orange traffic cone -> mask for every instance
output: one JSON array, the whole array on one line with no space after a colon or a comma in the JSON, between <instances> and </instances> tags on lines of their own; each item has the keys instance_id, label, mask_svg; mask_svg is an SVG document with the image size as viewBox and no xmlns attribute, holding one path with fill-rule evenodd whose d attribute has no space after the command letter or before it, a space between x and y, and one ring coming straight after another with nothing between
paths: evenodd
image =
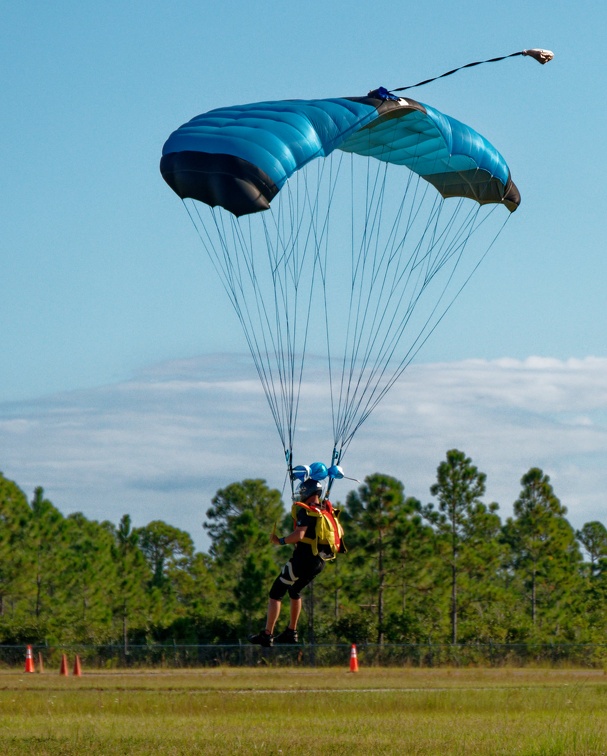
<instances>
[{"instance_id":1,"label":"orange traffic cone","mask_svg":"<svg viewBox=\"0 0 607 756\"><path fill-rule=\"evenodd\" d=\"M73 675L78 677L82 676L81 663L80 659L78 655L76 655L75 660L73 671Z\"/></svg>"},{"instance_id":2,"label":"orange traffic cone","mask_svg":"<svg viewBox=\"0 0 607 756\"><path fill-rule=\"evenodd\" d=\"M32 650L32 646L28 645L26 649L26 653L25 670L26 673L33 673L35 672L33 656Z\"/></svg>"},{"instance_id":3,"label":"orange traffic cone","mask_svg":"<svg viewBox=\"0 0 607 756\"><path fill-rule=\"evenodd\" d=\"M60 675L67 676L69 675L68 665L67 661L67 657L65 653L62 656L60 671Z\"/></svg>"},{"instance_id":4,"label":"orange traffic cone","mask_svg":"<svg viewBox=\"0 0 607 756\"><path fill-rule=\"evenodd\" d=\"M356 645L352 644L351 648L350 663L350 672L358 672L359 670L358 665Z\"/></svg>"}]
</instances>

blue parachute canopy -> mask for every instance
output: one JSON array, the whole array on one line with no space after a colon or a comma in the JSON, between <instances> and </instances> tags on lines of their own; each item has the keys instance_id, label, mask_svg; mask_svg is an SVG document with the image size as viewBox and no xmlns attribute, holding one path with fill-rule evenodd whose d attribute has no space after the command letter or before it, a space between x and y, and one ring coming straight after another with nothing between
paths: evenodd
<instances>
[{"instance_id":1,"label":"blue parachute canopy","mask_svg":"<svg viewBox=\"0 0 607 756\"><path fill-rule=\"evenodd\" d=\"M336 149L407 167L435 186L443 197L468 197L482 204L501 203L513 212L521 201L505 160L492 144L470 127L428 106L410 99L383 97L380 89L364 97L266 102L217 109L196 117L173 132L164 146L160 167L164 179L182 199L193 198L214 207L218 205L238 216L269 209L272 200L292 175L315 158L326 157Z\"/></svg>"},{"instance_id":2,"label":"blue parachute canopy","mask_svg":"<svg viewBox=\"0 0 607 756\"><path fill-rule=\"evenodd\" d=\"M283 447L292 481L332 481L343 477L342 458L356 432L409 365L451 307L521 200L505 160L490 142L468 126L424 104L380 89L362 97L266 102L220 108L198 116L176 130L165 143L159 169L166 181L183 203L241 325ZM325 424L332 424L331 467L319 462L290 469L296 432L320 435Z\"/></svg>"}]
</instances>

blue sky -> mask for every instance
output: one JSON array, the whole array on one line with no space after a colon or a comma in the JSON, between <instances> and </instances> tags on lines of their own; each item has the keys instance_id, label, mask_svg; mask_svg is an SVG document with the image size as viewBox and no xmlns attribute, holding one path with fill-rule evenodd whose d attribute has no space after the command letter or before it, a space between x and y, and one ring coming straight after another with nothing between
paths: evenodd
<instances>
[{"instance_id":1,"label":"blue sky","mask_svg":"<svg viewBox=\"0 0 607 756\"><path fill-rule=\"evenodd\" d=\"M416 361L429 392L422 397L406 379L378 416L362 429L349 455L353 478L378 470L400 476L413 494L426 499L436 467L450 446L465 449L489 476L490 493L507 513L524 472L535 464L547 469L574 522L599 516L598 492L604 489L607 375L605 341L607 264L603 236L607 159L601 136L606 121L603 37L607 13L600 2L492 4L464 1L447 14L445 3L431 1L412 8L389 0L355 4L340 2L148 2L4 4L0 34L0 74L3 94L0 247L0 313L2 356L0 375L0 469L28 491L41 484L60 509L116 520L127 510L138 524L159 516L200 536L200 524L213 492L220 486L256 474L282 487L282 452L268 413L261 413L256 392L233 390L253 380L237 322L226 314L223 291L214 281L182 207L160 177L157 161L168 133L193 115L221 105L268 99L357 95L377 86L402 87L465 63L534 47L552 48L556 59L546 67L522 58L470 69L411 94L472 125L489 138L507 158L523 199L501 240ZM370 453L387 434L391 442L373 470ZM395 422L408 404L406 428ZM218 395L206 389L210 369ZM262 462L252 453L267 448ZM227 403L217 412L217 396Z\"/></svg>"}]
</instances>

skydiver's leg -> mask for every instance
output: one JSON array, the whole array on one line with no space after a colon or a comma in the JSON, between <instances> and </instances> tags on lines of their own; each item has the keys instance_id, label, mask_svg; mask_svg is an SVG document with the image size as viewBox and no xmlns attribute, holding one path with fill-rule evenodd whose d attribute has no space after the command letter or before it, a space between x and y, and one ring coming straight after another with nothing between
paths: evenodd
<instances>
[{"instance_id":1,"label":"skydiver's leg","mask_svg":"<svg viewBox=\"0 0 607 756\"><path fill-rule=\"evenodd\" d=\"M302 607L300 592L307 585L323 570L325 564L321 557L317 556L302 554L296 550L291 558L275 581L270 591L270 596L265 633L272 635L281 610L281 601L284 595L288 591L290 598L290 620L287 629L274 638L275 643L298 643L298 638L296 629Z\"/></svg>"},{"instance_id":2,"label":"skydiver's leg","mask_svg":"<svg viewBox=\"0 0 607 756\"><path fill-rule=\"evenodd\" d=\"M280 614L281 608L281 601L271 598L270 597L268 604L268 608L266 626L266 633L273 634L274 628Z\"/></svg>"},{"instance_id":3,"label":"skydiver's leg","mask_svg":"<svg viewBox=\"0 0 607 756\"><path fill-rule=\"evenodd\" d=\"M302 599L300 598L295 599L291 597L290 602L290 620L288 628L292 630L296 630L298 622L302 607Z\"/></svg>"},{"instance_id":4,"label":"skydiver's leg","mask_svg":"<svg viewBox=\"0 0 607 756\"><path fill-rule=\"evenodd\" d=\"M290 574L286 566L274 582L270 590L266 622L266 626L263 630L256 634L250 635L248 639L252 643L267 647L273 646L273 630L281 610L281 602L288 588L288 583L294 582L290 578L286 578L287 582L283 576Z\"/></svg>"},{"instance_id":5,"label":"skydiver's leg","mask_svg":"<svg viewBox=\"0 0 607 756\"><path fill-rule=\"evenodd\" d=\"M286 643L298 643L298 638L297 627L302 608L302 601L300 593L324 568L325 564L321 557L311 556L303 560L298 560L296 565L298 578L288 589L290 600L290 620L288 626L285 631L274 637L274 641L279 644Z\"/></svg>"}]
</instances>

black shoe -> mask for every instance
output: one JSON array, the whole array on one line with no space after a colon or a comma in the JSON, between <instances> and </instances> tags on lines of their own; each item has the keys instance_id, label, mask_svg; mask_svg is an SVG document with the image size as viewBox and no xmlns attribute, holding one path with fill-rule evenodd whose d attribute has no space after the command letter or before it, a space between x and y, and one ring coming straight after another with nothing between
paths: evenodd
<instances>
[{"instance_id":1,"label":"black shoe","mask_svg":"<svg viewBox=\"0 0 607 756\"><path fill-rule=\"evenodd\" d=\"M298 644L298 634L297 630L286 628L284 631L277 635L273 637L273 642L279 644Z\"/></svg>"},{"instance_id":2,"label":"black shoe","mask_svg":"<svg viewBox=\"0 0 607 756\"><path fill-rule=\"evenodd\" d=\"M264 647L273 647L273 636L262 629L258 634L248 636L249 643L260 645Z\"/></svg>"}]
</instances>

